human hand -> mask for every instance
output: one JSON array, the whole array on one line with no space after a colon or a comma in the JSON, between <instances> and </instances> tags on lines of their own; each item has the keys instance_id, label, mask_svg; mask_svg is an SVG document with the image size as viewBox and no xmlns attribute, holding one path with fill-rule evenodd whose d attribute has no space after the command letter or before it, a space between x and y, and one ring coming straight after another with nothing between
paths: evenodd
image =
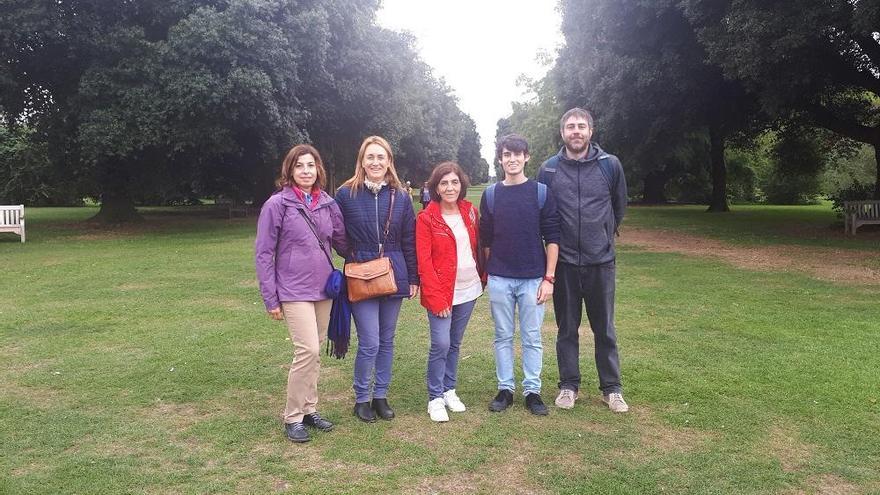
<instances>
[{"instance_id":1,"label":"human hand","mask_svg":"<svg viewBox=\"0 0 880 495\"><path fill-rule=\"evenodd\" d=\"M411 284L410 287L410 294L409 298L411 299L416 297L419 293L419 285L415 285Z\"/></svg>"},{"instance_id":2,"label":"human hand","mask_svg":"<svg viewBox=\"0 0 880 495\"><path fill-rule=\"evenodd\" d=\"M442 310L435 314L439 317L442 318L446 318L450 316L451 316L451 306L447 308Z\"/></svg>"},{"instance_id":3,"label":"human hand","mask_svg":"<svg viewBox=\"0 0 880 495\"><path fill-rule=\"evenodd\" d=\"M537 300L538 304L542 304L551 298L553 293L554 285L547 280L543 280L540 285L538 291L537 296Z\"/></svg>"},{"instance_id":4,"label":"human hand","mask_svg":"<svg viewBox=\"0 0 880 495\"><path fill-rule=\"evenodd\" d=\"M275 308L267 311L273 320L283 320L283 317L281 308L279 307L280 308Z\"/></svg>"}]
</instances>

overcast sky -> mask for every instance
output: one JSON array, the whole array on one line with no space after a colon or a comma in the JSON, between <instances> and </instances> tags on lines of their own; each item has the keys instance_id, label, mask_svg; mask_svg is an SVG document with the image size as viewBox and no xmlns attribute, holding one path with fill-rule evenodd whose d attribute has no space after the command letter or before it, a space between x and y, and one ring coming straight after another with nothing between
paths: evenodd
<instances>
[{"instance_id":1,"label":"overcast sky","mask_svg":"<svg viewBox=\"0 0 880 495\"><path fill-rule=\"evenodd\" d=\"M562 42L559 14L554 0L447 0L442 2L421 0L383 0L383 6L378 15L379 24L394 30L411 32L417 39L417 47L423 61L433 67L435 76L442 77L453 90L463 111L475 120L481 138L483 155L490 164L494 156L494 139L497 120L510 114L512 100L521 101L527 98L522 87L517 87L517 78L523 74L538 79L548 70L537 62L538 54L542 52L553 54Z\"/></svg>"}]
</instances>

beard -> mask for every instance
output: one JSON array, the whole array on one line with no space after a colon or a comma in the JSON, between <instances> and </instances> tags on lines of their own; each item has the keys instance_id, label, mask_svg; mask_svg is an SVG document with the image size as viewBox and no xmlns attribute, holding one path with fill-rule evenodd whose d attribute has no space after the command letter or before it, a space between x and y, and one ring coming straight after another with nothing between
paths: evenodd
<instances>
[{"instance_id":1,"label":"beard","mask_svg":"<svg viewBox=\"0 0 880 495\"><path fill-rule=\"evenodd\" d=\"M578 154L583 152L587 149L590 144L588 140L583 140L583 144L579 146L575 145L572 140L570 140L565 142L565 147L568 152L572 154Z\"/></svg>"}]
</instances>

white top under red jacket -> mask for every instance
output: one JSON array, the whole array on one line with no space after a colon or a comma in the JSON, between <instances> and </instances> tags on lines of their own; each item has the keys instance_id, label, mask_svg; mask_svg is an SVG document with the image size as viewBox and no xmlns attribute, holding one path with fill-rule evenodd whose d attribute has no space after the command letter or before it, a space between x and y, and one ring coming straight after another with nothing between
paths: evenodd
<instances>
[{"instance_id":1,"label":"white top under red jacket","mask_svg":"<svg viewBox=\"0 0 880 495\"><path fill-rule=\"evenodd\" d=\"M457 246L453 231L444 219L438 202L432 201L418 215L416 221L416 249L419 276L421 284L421 304L434 314L452 307L455 287L458 263ZM479 251L479 215L473 204L466 200L459 200L458 205L463 223L469 235L472 254L477 263L477 268L481 280L485 280L483 265Z\"/></svg>"}]
</instances>

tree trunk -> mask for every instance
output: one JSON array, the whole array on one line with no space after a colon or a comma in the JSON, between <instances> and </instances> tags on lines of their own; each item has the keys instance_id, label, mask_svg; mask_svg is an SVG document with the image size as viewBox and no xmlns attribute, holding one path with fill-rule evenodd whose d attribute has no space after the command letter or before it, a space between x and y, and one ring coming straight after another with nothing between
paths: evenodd
<instances>
[{"instance_id":1,"label":"tree trunk","mask_svg":"<svg viewBox=\"0 0 880 495\"><path fill-rule=\"evenodd\" d=\"M724 137L723 132L719 129L717 124L712 124L709 129L710 139L710 154L712 178L713 189L708 212L725 212L729 211L729 206L727 201L726 180L726 166L724 156Z\"/></svg>"},{"instance_id":2,"label":"tree trunk","mask_svg":"<svg viewBox=\"0 0 880 495\"><path fill-rule=\"evenodd\" d=\"M101 206L99 212L89 220L106 224L117 224L143 221L143 217L138 213L129 194L119 194L115 193L103 193L101 196Z\"/></svg>"},{"instance_id":3,"label":"tree trunk","mask_svg":"<svg viewBox=\"0 0 880 495\"><path fill-rule=\"evenodd\" d=\"M668 174L664 171L652 170L645 176L644 181L643 202L650 204L657 204L668 202L665 192L666 183L668 182Z\"/></svg>"},{"instance_id":4,"label":"tree trunk","mask_svg":"<svg viewBox=\"0 0 880 495\"><path fill-rule=\"evenodd\" d=\"M116 224L143 221L143 217L137 212L132 198L130 186L130 175L124 163L108 163L100 177L101 195L101 207L99 212L89 220L106 224Z\"/></svg>"}]
</instances>

